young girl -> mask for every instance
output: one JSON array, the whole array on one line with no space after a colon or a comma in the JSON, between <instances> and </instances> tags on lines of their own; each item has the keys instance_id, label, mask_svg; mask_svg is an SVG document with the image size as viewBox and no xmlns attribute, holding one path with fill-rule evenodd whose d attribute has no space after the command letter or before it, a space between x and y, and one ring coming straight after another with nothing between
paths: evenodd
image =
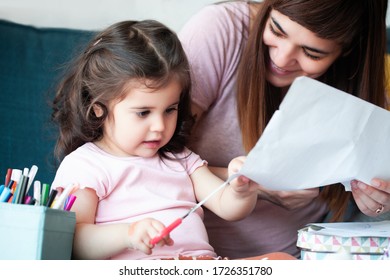
<instances>
[{"instance_id":1,"label":"young girl","mask_svg":"<svg viewBox=\"0 0 390 280\"><path fill-rule=\"evenodd\" d=\"M76 192L77 199L73 207L77 218L73 250L74 258L87 259L155 259L182 256L204 256L217 257L209 243L203 220L203 213L201 209L191 214L174 230L155 245L150 242L169 224L184 214L224 182L209 171L205 162L185 147L193 121L190 111L190 78L188 62L176 35L157 21L125 21L113 25L96 36L84 52L75 62L69 73L60 84L53 105L53 120L59 125L60 133L56 146L56 156L62 161L57 171L52 187L60 190L72 183L78 183L82 188ZM204 205L227 221L240 219L251 213L257 198L256 190L250 186L248 178L240 177L209 199ZM230 165L230 173L236 172L242 164L243 158L235 158Z\"/></svg>"}]
</instances>

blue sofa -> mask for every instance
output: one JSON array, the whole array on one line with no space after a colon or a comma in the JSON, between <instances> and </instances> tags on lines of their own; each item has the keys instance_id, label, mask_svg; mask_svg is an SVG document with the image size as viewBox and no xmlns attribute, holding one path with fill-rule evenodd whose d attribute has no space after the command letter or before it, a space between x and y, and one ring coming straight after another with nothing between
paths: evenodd
<instances>
[{"instance_id":1,"label":"blue sofa","mask_svg":"<svg viewBox=\"0 0 390 280\"><path fill-rule=\"evenodd\" d=\"M5 177L8 168L29 168L33 165L37 165L39 169L35 178L43 183L51 184L55 173L53 150L55 142L56 131L50 121L51 110L50 103L54 95L54 89L66 63L74 53L79 51L91 37L94 32L54 28L37 28L0 20L0 120L3 131L0 135L0 176ZM4 179L1 179L0 184L4 184Z\"/></svg>"}]
</instances>

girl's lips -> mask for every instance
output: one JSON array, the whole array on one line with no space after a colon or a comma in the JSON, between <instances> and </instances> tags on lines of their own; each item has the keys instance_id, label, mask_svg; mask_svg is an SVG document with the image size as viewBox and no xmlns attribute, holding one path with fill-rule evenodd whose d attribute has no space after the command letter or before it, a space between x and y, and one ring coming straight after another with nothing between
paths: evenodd
<instances>
[{"instance_id":1,"label":"girl's lips","mask_svg":"<svg viewBox=\"0 0 390 280\"><path fill-rule=\"evenodd\" d=\"M161 141L157 140L155 141L144 141L143 143L147 148L151 148L154 149L159 147Z\"/></svg>"}]
</instances>

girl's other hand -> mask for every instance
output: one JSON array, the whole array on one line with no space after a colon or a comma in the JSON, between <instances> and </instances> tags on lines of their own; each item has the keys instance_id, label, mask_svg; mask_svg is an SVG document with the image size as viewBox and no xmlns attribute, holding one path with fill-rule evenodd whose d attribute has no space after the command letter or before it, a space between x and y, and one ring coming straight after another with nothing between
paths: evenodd
<instances>
[{"instance_id":1,"label":"girl's other hand","mask_svg":"<svg viewBox=\"0 0 390 280\"><path fill-rule=\"evenodd\" d=\"M152 218L147 218L130 224L128 233L129 241L129 248L141 251L148 255L152 254L152 249L155 247L149 242L156 236L165 228L164 224ZM166 245L169 246L173 245L173 241L168 234L168 235L161 239L156 245L162 246Z\"/></svg>"}]
</instances>

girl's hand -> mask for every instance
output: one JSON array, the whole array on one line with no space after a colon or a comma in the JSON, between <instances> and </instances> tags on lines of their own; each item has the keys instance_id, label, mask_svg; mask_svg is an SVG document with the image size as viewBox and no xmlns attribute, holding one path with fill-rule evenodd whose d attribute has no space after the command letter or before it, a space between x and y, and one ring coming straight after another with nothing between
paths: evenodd
<instances>
[{"instance_id":1,"label":"girl's hand","mask_svg":"<svg viewBox=\"0 0 390 280\"><path fill-rule=\"evenodd\" d=\"M128 233L129 241L129 247L132 249L141 251L150 256L154 247L150 242L153 238L159 234L165 227L162 223L157 220L151 218L147 218L130 224ZM158 242L157 245L162 246L166 245L170 246L173 245L173 241L168 234Z\"/></svg>"},{"instance_id":2,"label":"girl's hand","mask_svg":"<svg viewBox=\"0 0 390 280\"><path fill-rule=\"evenodd\" d=\"M231 182L232 189L237 193L240 193L240 195L251 195L255 192L257 192L257 185L245 176L239 176L239 177ZM240 170L243 165L246 158L245 156L241 156L233 159L229 164L228 168L229 176L230 176L236 173Z\"/></svg>"},{"instance_id":3,"label":"girl's hand","mask_svg":"<svg viewBox=\"0 0 390 280\"><path fill-rule=\"evenodd\" d=\"M375 217L387 212L390 210L390 181L386 181L379 179L373 179L370 186L362 182L355 180L351 181L351 185L352 193L356 203L359 208L361 212L368 216Z\"/></svg>"}]
</instances>

